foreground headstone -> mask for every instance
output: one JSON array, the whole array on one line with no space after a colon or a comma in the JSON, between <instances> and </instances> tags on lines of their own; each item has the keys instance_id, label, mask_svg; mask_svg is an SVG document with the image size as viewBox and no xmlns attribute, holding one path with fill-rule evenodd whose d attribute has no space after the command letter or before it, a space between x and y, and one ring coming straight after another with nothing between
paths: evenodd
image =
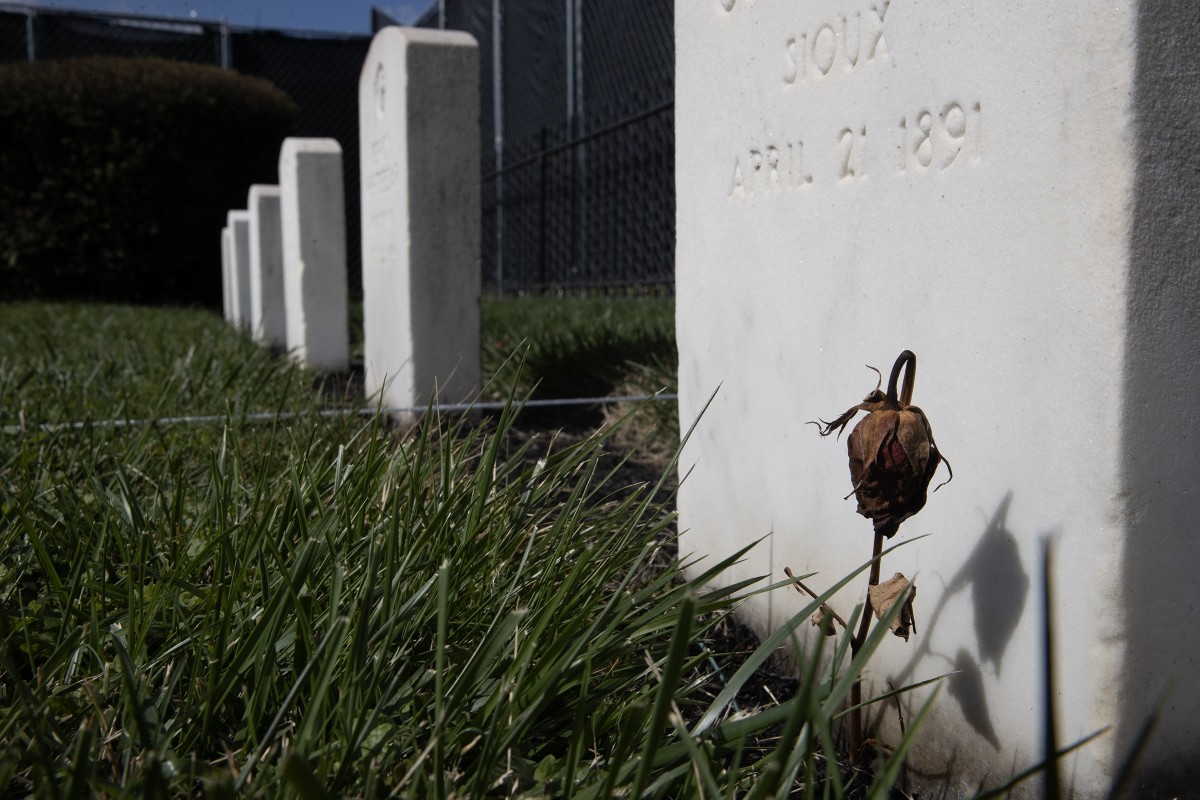
<instances>
[{"instance_id":1,"label":"foreground headstone","mask_svg":"<svg viewBox=\"0 0 1200 800\"><path fill-rule=\"evenodd\" d=\"M1063 745L1108 725L1112 730L1065 761L1063 770L1080 798L1102 795L1161 692L1177 678L1135 786L1185 794L1200 784L1200 629L1190 617L1200 603L1200 546L1193 498L1200 474L1200 370L1200 171L1200 97L1194 77L1200 18L1188 4L1138 2L1099 9L1092 3L1004 4L678 0L676 4L677 298L681 422L690 425L714 390L720 389L685 451L679 503L682 553L721 558L760 536L771 536L724 579L819 571L812 588L827 587L868 559L872 531L851 500L845 440L820 439L806 421L837 416L875 387L864 361L885 370L905 347L921 359L916 395L957 475L889 544L930 534L884 559L883 574L916 575L917 638L884 642L866 676L875 693L952 671L908 761L914 780L966 791L1040 760L1043 710L1039 541L1053 538L1059 725ZM799 595L779 591L755 598L744 609L761 629L777 626L798 610ZM883 742L899 740L896 709L889 702L873 710ZM843 617L861 599L865 578L835 598ZM903 702L910 715L931 690L927 687Z\"/></svg>"},{"instance_id":2,"label":"foreground headstone","mask_svg":"<svg viewBox=\"0 0 1200 800\"><path fill-rule=\"evenodd\" d=\"M223 318L228 322L233 322L234 315L233 290L233 284L234 274L232 262L232 242L230 229L227 224L221 230L222 277Z\"/></svg>"},{"instance_id":3,"label":"foreground headstone","mask_svg":"<svg viewBox=\"0 0 1200 800\"><path fill-rule=\"evenodd\" d=\"M250 273L249 212L244 210L234 210L227 213L227 226L230 232L231 273L231 305L233 313L232 322L240 328L249 328L251 313Z\"/></svg>"},{"instance_id":4,"label":"foreground headstone","mask_svg":"<svg viewBox=\"0 0 1200 800\"><path fill-rule=\"evenodd\" d=\"M465 33L389 27L375 35L362 72L359 87L363 262L365 385L368 396L382 396L383 406L395 409L423 408L432 398L451 403L473 400L480 382L480 176L478 49L474 39Z\"/></svg>"},{"instance_id":5,"label":"foreground headstone","mask_svg":"<svg viewBox=\"0 0 1200 800\"><path fill-rule=\"evenodd\" d=\"M250 328L256 340L271 346L282 348L286 346L285 308L279 186L251 185L248 193L250 268L250 287L251 307Z\"/></svg>"},{"instance_id":6,"label":"foreground headstone","mask_svg":"<svg viewBox=\"0 0 1200 800\"><path fill-rule=\"evenodd\" d=\"M281 149L279 168L283 248L286 343L288 350L299 363L320 371L341 372L349 369L346 245L344 197L341 148L335 140L287 138Z\"/></svg>"}]
</instances>

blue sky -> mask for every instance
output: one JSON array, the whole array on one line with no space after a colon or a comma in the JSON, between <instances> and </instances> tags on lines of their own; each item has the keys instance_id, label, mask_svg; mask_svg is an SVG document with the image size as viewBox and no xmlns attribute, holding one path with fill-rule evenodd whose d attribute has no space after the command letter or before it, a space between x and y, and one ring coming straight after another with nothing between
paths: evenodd
<instances>
[{"instance_id":1,"label":"blue sky","mask_svg":"<svg viewBox=\"0 0 1200 800\"><path fill-rule=\"evenodd\" d=\"M320 0L23 0L32 5L66 9L128 13L163 17L217 21L224 19L233 25L316 31L365 34L370 32L370 8L374 5L404 23L411 22L436 0Z\"/></svg>"}]
</instances>

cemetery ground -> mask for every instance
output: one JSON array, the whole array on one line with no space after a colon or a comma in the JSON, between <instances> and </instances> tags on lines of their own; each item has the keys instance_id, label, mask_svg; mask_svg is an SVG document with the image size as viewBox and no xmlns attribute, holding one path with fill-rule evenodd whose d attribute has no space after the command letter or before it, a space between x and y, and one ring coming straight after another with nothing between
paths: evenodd
<instances>
[{"instance_id":1,"label":"cemetery ground","mask_svg":"<svg viewBox=\"0 0 1200 800\"><path fill-rule=\"evenodd\" d=\"M674 547L674 404L662 403L612 411L496 412L473 416L428 414L410 430L373 416L317 412L361 407L351 383L324 380L251 343L212 313L191 310L27 303L0 305L0 667L0 780L5 796L109 794L256 796L606 797L619 796L890 796L924 707L909 719L908 734L866 769L836 765L838 726L852 682L889 631L885 618L852 662L848 636L816 637L810 651L788 650L790 636L818 607L785 584L741 583L717 591L707 588L720 563L688 581ZM645 393L674 387L673 302L662 299L527 299L484 304L484 399ZM792 622L760 645L728 615L747 595L781 591L796 608ZM177 417L215 414L222 421L106 426L104 420ZM799 679L772 656L790 651Z\"/></svg>"}]
</instances>

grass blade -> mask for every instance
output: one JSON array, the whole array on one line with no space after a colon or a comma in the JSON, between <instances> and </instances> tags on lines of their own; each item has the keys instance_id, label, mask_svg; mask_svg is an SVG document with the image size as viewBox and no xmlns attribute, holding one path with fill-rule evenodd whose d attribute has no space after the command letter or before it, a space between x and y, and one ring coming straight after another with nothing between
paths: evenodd
<instances>
[{"instance_id":1,"label":"grass blade","mask_svg":"<svg viewBox=\"0 0 1200 800\"><path fill-rule=\"evenodd\" d=\"M678 615L667 658L657 692L640 758L640 765L631 795L636 798L641 796L641 790L647 784L653 764L654 753L659 745L673 701L675 689L678 684L689 645L690 632L695 612L696 603L693 597L689 596L684 599Z\"/></svg>"}]
</instances>

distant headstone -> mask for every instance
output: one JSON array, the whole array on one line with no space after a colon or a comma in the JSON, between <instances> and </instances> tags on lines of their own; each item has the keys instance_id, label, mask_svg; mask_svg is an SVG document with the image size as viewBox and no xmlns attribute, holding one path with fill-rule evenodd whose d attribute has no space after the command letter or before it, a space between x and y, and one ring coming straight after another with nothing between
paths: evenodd
<instances>
[{"instance_id":1,"label":"distant headstone","mask_svg":"<svg viewBox=\"0 0 1200 800\"><path fill-rule=\"evenodd\" d=\"M343 372L349 368L346 246L342 151L336 140L289 138L283 142L279 164L284 287L287 349L299 363L320 371Z\"/></svg>"},{"instance_id":2,"label":"distant headstone","mask_svg":"<svg viewBox=\"0 0 1200 800\"><path fill-rule=\"evenodd\" d=\"M231 232L227 224L221 230L223 316L226 321L232 322L234 318L233 287L234 273L232 261L233 258Z\"/></svg>"},{"instance_id":3,"label":"distant headstone","mask_svg":"<svg viewBox=\"0 0 1200 800\"><path fill-rule=\"evenodd\" d=\"M286 344L285 308L279 186L251 185L248 195L250 264L250 286L251 308L250 329L257 340L271 346L283 348Z\"/></svg>"},{"instance_id":4,"label":"distant headstone","mask_svg":"<svg viewBox=\"0 0 1200 800\"><path fill-rule=\"evenodd\" d=\"M376 34L363 68L359 85L365 379L367 396L381 396L388 408L422 408L434 397L449 403L473 400L480 386L480 171L478 47L470 34L389 26Z\"/></svg>"},{"instance_id":5,"label":"distant headstone","mask_svg":"<svg viewBox=\"0 0 1200 800\"><path fill-rule=\"evenodd\" d=\"M249 212L244 210L234 210L227 213L227 225L230 231L232 279L230 283L231 290L231 302L233 313L232 323L242 328L249 328L251 313L250 275Z\"/></svg>"},{"instance_id":6,"label":"distant headstone","mask_svg":"<svg viewBox=\"0 0 1200 800\"><path fill-rule=\"evenodd\" d=\"M1200 472L1200 145L1199 16L1192 5L1145 1L1100 7L1082 0L1046 4L856 1L677 0L676 12L677 307L681 422L687 427L720 386L684 453L679 501L682 554L707 555L698 569L770 533L724 580L819 571L812 588L828 587L869 558L871 523L855 514L844 442L819 438L806 420L831 419L862 399L877 383L864 361L885 371L906 347L920 357L915 394L957 476L890 543L931 534L885 558L882 573L916 575L916 639L885 641L868 669L875 692L951 672L907 762L915 780L964 791L1041 760L1043 707L1039 541L1053 537L1061 745L1109 725L1113 731L1067 758L1062 772L1079 798L1102 795L1162 691L1177 677L1136 782L1140 796L1186 794L1200 784L1200 629L1189 617L1200 604L1200 545L1195 511ZM798 610L799 594L776 592L755 597L743 609L761 630L776 627ZM883 742L898 742L898 716L891 702L874 709ZM835 598L843 617L862 596L864 577ZM927 687L904 701L909 714L929 695Z\"/></svg>"}]
</instances>

